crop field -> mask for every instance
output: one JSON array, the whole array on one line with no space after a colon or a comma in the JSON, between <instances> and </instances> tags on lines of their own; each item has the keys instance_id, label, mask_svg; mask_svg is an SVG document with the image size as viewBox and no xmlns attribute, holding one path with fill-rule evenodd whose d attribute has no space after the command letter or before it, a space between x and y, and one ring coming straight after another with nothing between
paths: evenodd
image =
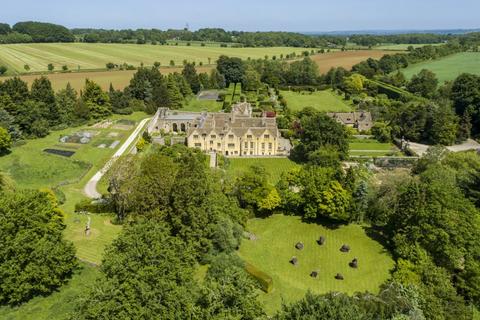
<instances>
[{"instance_id":1,"label":"crop field","mask_svg":"<svg viewBox=\"0 0 480 320\"><path fill-rule=\"evenodd\" d=\"M392 54L396 51L372 50L353 50L351 51L338 51L321 54L313 55L311 58L316 62L319 67L320 73L327 73L331 68L338 67L342 67L349 70L356 64L370 58L378 59L382 57L387 54Z\"/></svg>"},{"instance_id":2,"label":"crop field","mask_svg":"<svg viewBox=\"0 0 480 320\"><path fill-rule=\"evenodd\" d=\"M300 217L277 215L264 219L255 219L248 221L247 230L256 236L257 240L243 240L238 254L246 261L269 275L273 280L273 291L268 294L261 292L259 298L266 308L267 313L271 314L280 308L282 302L289 303L296 301L304 297L308 290L314 293L320 294L333 291L351 294L358 291L378 292L379 288L389 277L389 272L394 266L394 262L386 249L379 243L368 236L366 230L361 226L353 224L336 228L332 228L314 223L303 223ZM344 244L351 246L351 251L343 254L339 249ZM349 264L354 258L358 258L358 269L352 269ZM324 246L319 246L316 241L323 235L326 239ZM297 250L294 245L299 242L303 242L304 250ZM289 262L293 256L297 257L298 265L294 266ZM313 271L319 271L319 278L312 278L309 274ZM344 275L344 280L335 280L336 273Z\"/></svg>"},{"instance_id":3,"label":"crop field","mask_svg":"<svg viewBox=\"0 0 480 320\"><path fill-rule=\"evenodd\" d=\"M288 108L293 111L299 111L307 107L312 107L318 111L333 112L347 112L352 110L352 108L347 101L343 100L343 98L335 93L331 90L323 90L325 91L306 92L281 91L281 95L286 99Z\"/></svg>"},{"instance_id":4,"label":"crop field","mask_svg":"<svg viewBox=\"0 0 480 320\"><path fill-rule=\"evenodd\" d=\"M480 74L480 52L465 52L463 53L458 53L441 59L424 62L412 65L403 70L403 71L408 80L414 75L419 73L422 69L427 69L435 73L440 82L441 83L455 79L459 75L463 73L467 73Z\"/></svg>"},{"instance_id":5,"label":"crop field","mask_svg":"<svg viewBox=\"0 0 480 320\"><path fill-rule=\"evenodd\" d=\"M235 177L240 175L254 165L259 165L264 167L269 176L270 183L276 184L279 180L282 174L291 170L298 166L296 163L287 158L229 158L228 161L227 174L232 177Z\"/></svg>"},{"instance_id":6,"label":"crop field","mask_svg":"<svg viewBox=\"0 0 480 320\"><path fill-rule=\"evenodd\" d=\"M52 83L53 89L57 91L65 88L68 82L75 90L80 91L84 87L86 78L92 80L101 86L104 90L108 90L111 83L115 89L122 90L127 86L128 86L136 70L124 70L120 71L102 71L80 72L56 73L44 74ZM161 67L159 71L163 74L167 74L182 71L182 67ZM22 75L19 77L31 85L33 81L42 75L32 74L30 75ZM209 73L213 66L197 66L196 68L199 73L205 72ZM10 77L0 77L0 82L8 78Z\"/></svg>"},{"instance_id":7,"label":"crop field","mask_svg":"<svg viewBox=\"0 0 480 320\"><path fill-rule=\"evenodd\" d=\"M104 44L68 43L38 44L22 44L0 45L0 64L6 65L12 72L25 73L24 65L30 66L29 72L38 72L47 71L48 64L52 63L56 70L60 70L64 64L71 70L79 71L84 70L105 69L108 62L120 65L126 63L137 67L143 64L148 66L157 61L163 66L169 66L172 59L178 67L185 61L207 64L215 63L219 56L224 55L245 59L250 58L255 59L289 54L294 52L300 55L302 51L309 50L304 48L277 47L261 48L227 48L208 46L203 47L195 46L174 46L123 44Z\"/></svg>"},{"instance_id":8,"label":"crop field","mask_svg":"<svg viewBox=\"0 0 480 320\"><path fill-rule=\"evenodd\" d=\"M380 50L387 50L406 51L411 46L415 48L417 48L429 45L436 46L441 45L444 43L439 43L437 44L382 44L378 46L373 47L373 49Z\"/></svg>"}]
</instances>

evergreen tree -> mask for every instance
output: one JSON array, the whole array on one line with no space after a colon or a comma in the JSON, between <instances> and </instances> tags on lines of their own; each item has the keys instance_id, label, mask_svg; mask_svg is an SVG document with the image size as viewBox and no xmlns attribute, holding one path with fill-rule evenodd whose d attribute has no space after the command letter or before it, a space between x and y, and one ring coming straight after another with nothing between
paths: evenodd
<instances>
[{"instance_id":1,"label":"evergreen tree","mask_svg":"<svg viewBox=\"0 0 480 320\"><path fill-rule=\"evenodd\" d=\"M56 96L56 103L57 105L59 122L63 124L67 124L69 125L74 123L76 119L75 111L77 103L77 93L71 86L68 82L66 88L59 91Z\"/></svg>"},{"instance_id":2,"label":"evergreen tree","mask_svg":"<svg viewBox=\"0 0 480 320\"><path fill-rule=\"evenodd\" d=\"M82 94L82 100L84 104L88 109L89 113L89 118L94 119L101 119L108 116L112 113L112 109L109 97L107 93L103 91L99 85L94 82L87 79Z\"/></svg>"},{"instance_id":3,"label":"evergreen tree","mask_svg":"<svg viewBox=\"0 0 480 320\"><path fill-rule=\"evenodd\" d=\"M59 114L59 110L55 100L55 95L50 81L47 77L43 76L42 77L35 79L32 84L30 96L32 100L43 103L47 109L45 113L46 114L51 125L56 125L60 123Z\"/></svg>"},{"instance_id":4,"label":"evergreen tree","mask_svg":"<svg viewBox=\"0 0 480 320\"><path fill-rule=\"evenodd\" d=\"M167 92L167 102L165 106L169 108L174 110L182 108L184 100L176 81L174 77L173 76L169 76L167 82L166 88Z\"/></svg>"},{"instance_id":5,"label":"evergreen tree","mask_svg":"<svg viewBox=\"0 0 480 320\"><path fill-rule=\"evenodd\" d=\"M196 94L200 91L201 87L200 81L194 63L186 63L182 71L182 74L190 86L191 90L194 94Z\"/></svg>"},{"instance_id":6,"label":"evergreen tree","mask_svg":"<svg viewBox=\"0 0 480 320\"><path fill-rule=\"evenodd\" d=\"M24 103L29 97L29 92L27 83L18 77L14 77L6 80L2 83L0 83L0 95L8 95L15 104ZM13 114L15 113L10 113Z\"/></svg>"}]
</instances>

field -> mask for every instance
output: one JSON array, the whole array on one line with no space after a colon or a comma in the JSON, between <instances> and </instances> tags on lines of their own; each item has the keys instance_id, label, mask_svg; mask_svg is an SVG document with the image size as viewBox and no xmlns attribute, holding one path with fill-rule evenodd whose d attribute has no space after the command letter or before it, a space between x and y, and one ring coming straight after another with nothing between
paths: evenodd
<instances>
[{"instance_id":1,"label":"field","mask_svg":"<svg viewBox=\"0 0 480 320\"><path fill-rule=\"evenodd\" d=\"M307 107L312 107L319 111L336 112L346 112L352 110L351 106L341 97L332 91L330 90L325 90L323 91L317 91L313 93L307 92L303 92L299 93L291 91L281 91L281 95L286 99L288 108L293 111L299 111Z\"/></svg>"},{"instance_id":2,"label":"field","mask_svg":"<svg viewBox=\"0 0 480 320\"><path fill-rule=\"evenodd\" d=\"M397 153L399 153L399 150L393 144L389 143L381 143L375 140L360 139L350 140L349 146L350 150L350 156L373 156L371 157L380 156L385 156Z\"/></svg>"},{"instance_id":3,"label":"field","mask_svg":"<svg viewBox=\"0 0 480 320\"><path fill-rule=\"evenodd\" d=\"M128 86L136 70L125 70L121 71L102 71L80 72L56 73L44 74L52 83L53 89L57 91L65 88L68 82L72 87L78 91L82 90L85 84L85 80L88 79L92 80L99 84L104 90L108 90L111 83L115 89L122 90L127 86ZM182 67L161 67L159 71L163 74L167 74L182 71ZM33 74L29 75L22 75L19 77L31 85L33 81L42 75L37 74ZM204 72L209 72L214 67L210 66L205 66L201 67L197 66L197 71L201 73ZM0 77L0 82L8 78L10 77Z\"/></svg>"},{"instance_id":4,"label":"field","mask_svg":"<svg viewBox=\"0 0 480 320\"><path fill-rule=\"evenodd\" d=\"M379 286L389 278L389 271L394 267L394 262L382 245L366 235L365 229L357 225L342 226L335 229L316 224L303 223L299 217L276 215L266 219L256 219L250 220L247 226L248 231L256 235L258 240L244 240L238 254L245 260L273 278L273 290L270 294L261 293L259 299L265 306L267 312L271 314L281 306L282 302L289 303L301 299L308 290L319 294L331 291L344 292L350 294L360 291L378 292ZM354 258L358 258L359 264L358 269L351 269L348 264ZM348 244L351 248L350 253L342 253L338 250L343 244ZM321 247L315 242L322 235L326 237L326 243ZM295 243L302 241L306 247L301 251L295 249ZM297 256L299 264L295 267L289 261L293 256ZM319 270L319 277L315 279L310 277L310 273L315 270ZM337 273L341 273L346 280L340 281L334 278Z\"/></svg>"},{"instance_id":5,"label":"field","mask_svg":"<svg viewBox=\"0 0 480 320\"><path fill-rule=\"evenodd\" d=\"M95 279L98 274L98 269L87 264L82 263L80 269L76 271L69 283L62 287L60 291L54 293L47 297L37 297L19 307L13 308L5 306L0 308L0 319L7 320L62 320L67 319L68 314L73 311L73 308L78 295L89 285L93 284Z\"/></svg>"},{"instance_id":6,"label":"field","mask_svg":"<svg viewBox=\"0 0 480 320\"><path fill-rule=\"evenodd\" d=\"M438 45L442 45L444 43L440 43L436 44L384 44L377 46L373 47L373 49L380 50L390 50L403 51L407 51L410 46L417 48L429 45L438 46Z\"/></svg>"},{"instance_id":7,"label":"field","mask_svg":"<svg viewBox=\"0 0 480 320\"><path fill-rule=\"evenodd\" d=\"M177 66L181 66L184 60L197 63L210 64L214 63L221 54L245 59L250 58L255 59L260 58L284 55L296 52L299 56L302 51L309 49L301 48L280 47L258 48L228 48L215 47L151 45L119 44L58 43L36 44L24 44L0 45L0 64L5 64L12 72L25 73L24 65L28 64L30 68L29 72L38 72L47 71L48 64L52 63L56 70L61 70L62 65L67 65L69 69L76 71L85 70L106 69L105 64L111 62L117 64L126 63L138 67L143 63L148 66L157 61L163 66L169 66L172 59Z\"/></svg>"},{"instance_id":8,"label":"field","mask_svg":"<svg viewBox=\"0 0 480 320\"><path fill-rule=\"evenodd\" d=\"M0 157L0 171L4 172L12 178L18 187L25 188L53 188L58 186L57 194L65 196L66 200L62 207L66 214L66 224L65 237L75 244L79 258L96 264L100 263L104 247L112 241L120 232L121 227L110 224L111 217L107 215L90 215L92 222L92 234L87 239L84 235L84 229L88 218L86 215L74 213L74 205L83 198L83 187L91 176L102 167L106 161L110 158L119 146L113 149L108 148L97 148L98 142L109 140L117 140L122 143L134 129L124 130L115 129L114 123L111 127L102 129L85 126L53 132L47 137L40 139L30 140L24 145L13 148L12 152L8 155ZM84 130L97 133L90 143L84 145L59 142L60 137ZM42 151L46 148L74 151L74 155L70 158L47 154ZM135 113L129 116L114 116L110 120L127 119L137 122L146 117L145 113ZM112 137L112 133L116 133L117 137Z\"/></svg>"},{"instance_id":9,"label":"field","mask_svg":"<svg viewBox=\"0 0 480 320\"><path fill-rule=\"evenodd\" d=\"M315 55L310 57L315 61L319 67L320 73L327 73L331 68L336 67L342 67L349 70L356 64L370 58L378 59L382 57L386 54L392 54L396 51L369 50L353 50L351 51L338 51Z\"/></svg>"},{"instance_id":10,"label":"field","mask_svg":"<svg viewBox=\"0 0 480 320\"><path fill-rule=\"evenodd\" d=\"M467 73L480 74L480 53L476 52L466 52L462 53L458 53L441 59L424 62L412 65L402 71L409 80L414 74L418 74L422 69L426 69L430 70L436 74L441 84L446 81L453 80L459 75L463 73Z\"/></svg>"},{"instance_id":11,"label":"field","mask_svg":"<svg viewBox=\"0 0 480 320\"><path fill-rule=\"evenodd\" d=\"M287 158L229 158L228 161L227 174L232 177L238 176L249 169L253 165L260 165L264 167L269 175L269 179L274 185L278 182L282 174L298 166L297 164Z\"/></svg>"}]
</instances>

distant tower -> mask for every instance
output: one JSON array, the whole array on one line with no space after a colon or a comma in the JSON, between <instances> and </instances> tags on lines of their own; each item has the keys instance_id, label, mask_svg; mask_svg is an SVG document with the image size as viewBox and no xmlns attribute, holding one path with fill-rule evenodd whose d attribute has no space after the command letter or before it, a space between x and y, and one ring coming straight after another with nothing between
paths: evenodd
<instances>
[{"instance_id":1,"label":"distant tower","mask_svg":"<svg viewBox=\"0 0 480 320\"><path fill-rule=\"evenodd\" d=\"M190 27L188 22L187 22L184 30L189 31Z\"/></svg>"}]
</instances>

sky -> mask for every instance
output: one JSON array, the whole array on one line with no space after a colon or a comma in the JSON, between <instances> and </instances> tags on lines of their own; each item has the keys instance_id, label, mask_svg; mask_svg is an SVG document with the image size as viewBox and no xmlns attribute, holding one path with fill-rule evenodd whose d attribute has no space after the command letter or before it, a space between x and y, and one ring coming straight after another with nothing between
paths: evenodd
<instances>
[{"instance_id":1,"label":"sky","mask_svg":"<svg viewBox=\"0 0 480 320\"><path fill-rule=\"evenodd\" d=\"M113 29L128 28L156 28L160 29L183 28L188 24L191 30L207 27L219 27L228 30L261 31L306 31L399 30L462 29L480 28L480 0L313 0L168 0L49 0L3 0L0 11L0 22L6 22L12 25L19 21L40 21L61 24L71 28L78 27L88 27Z\"/></svg>"}]
</instances>

